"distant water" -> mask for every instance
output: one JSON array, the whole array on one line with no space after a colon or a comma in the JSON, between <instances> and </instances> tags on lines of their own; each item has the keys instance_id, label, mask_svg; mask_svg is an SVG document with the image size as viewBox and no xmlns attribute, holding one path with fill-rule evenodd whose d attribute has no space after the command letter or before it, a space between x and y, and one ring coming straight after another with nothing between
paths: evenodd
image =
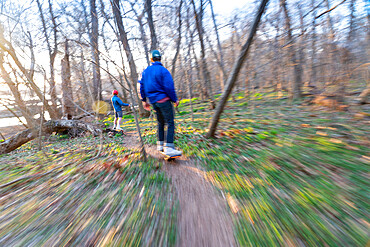
<instances>
[{"instance_id":1,"label":"distant water","mask_svg":"<svg viewBox=\"0 0 370 247\"><path fill-rule=\"evenodd\" d=\"M0 118L0 127L6 127L13 126L22 125L18 118L14 117L9 117L5 118ZM48 112L45 112L45 119L48 120L50 119ZM20 117L20 118L23 123L26 123L26 121L24 117ZM38 114L34 116L34 118L38 118L41 116Z\"/></svg>"},{"instance_id":2,"label":"distant water","mask_svg":"<svg viewBox=\"0 0 370 247\"><path fill-rule=\"evenodd\" d=\"M14 117L9 117L11 118L0 118L0 127L5 127L12 126L21 125L20 120L19 122L18 118ZM26 123L26 121L24 117L20 117L21 120L25 123Z\"/></svg>"}]
</instances>

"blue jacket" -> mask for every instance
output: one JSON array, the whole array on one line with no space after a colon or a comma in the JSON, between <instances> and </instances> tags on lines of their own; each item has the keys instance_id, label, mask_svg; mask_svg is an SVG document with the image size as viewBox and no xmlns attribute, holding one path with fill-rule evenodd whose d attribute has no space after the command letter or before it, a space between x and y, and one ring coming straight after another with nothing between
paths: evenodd
<instances>
[{"instance_id":1,"label":"blue jacket","mask_svg":"<svg viewBox=\"0 0 370 247\"><path fill-rule=\"evenodd\" d=\"M123 103L121 99L116 95L114 95L111 100L115 111L117 112L122 111L122 106L129 106L129 104L125 103Z\"/></svg>"},{"instance_id":2,"label":"blue jacket","mask_svg":"<svg viewBox=\"0 0 370 247\"><path fill-rule=\"evenodd\" d=\"M164 98L169 97L172 102L176 102L177 98L172 77L170 73L160 62L157 61L152 63L152 65L147 67L142 74L142 78L140 82L140 91L143 102L148 98L150 103L152 104Z\"/></svg>"}]
</instances>

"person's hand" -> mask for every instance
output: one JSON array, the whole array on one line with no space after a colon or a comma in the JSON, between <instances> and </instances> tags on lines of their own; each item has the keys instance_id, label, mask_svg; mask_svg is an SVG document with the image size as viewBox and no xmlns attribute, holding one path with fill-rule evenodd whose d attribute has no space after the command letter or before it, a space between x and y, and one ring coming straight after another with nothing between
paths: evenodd
<instances>
[{"instance_id":1,"label":"person's hand","mask_svg":"<svg viewBox=\"0 0 370 247\"><path fill-rule=\"evenodd\" d=\"M177 101L174 103L175 107L178 107L179 103L179 101Z\"/></svg>"},{"instance_id":2,"label":"person's hand","mask_svg":"<svg viewBox=\"0 0 370 247\"><path fill-rule=\"evenodd\" d=\"M150 108L150 104L146 102L143 102L143 106L145 110L150 111L151 109Z\"/></svg>"}]
</instances>

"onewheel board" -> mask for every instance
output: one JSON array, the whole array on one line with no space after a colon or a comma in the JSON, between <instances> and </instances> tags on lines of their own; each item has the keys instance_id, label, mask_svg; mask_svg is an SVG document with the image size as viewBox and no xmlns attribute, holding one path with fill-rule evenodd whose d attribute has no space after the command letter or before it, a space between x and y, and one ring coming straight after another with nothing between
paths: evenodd
<instances>
[{"instance_id":1,"label":"onewheel board","mask_svg":"<svg viewBox=\"0 0 370 247\"><path fill-rule=\"evenodd\" d=\"M165 157L163 158L167 161L171 161L174 160L179 157L181 157L181 155L175 156L171 156L167 155L163 152L159 152Z\"/></svg>"}]
</instances>

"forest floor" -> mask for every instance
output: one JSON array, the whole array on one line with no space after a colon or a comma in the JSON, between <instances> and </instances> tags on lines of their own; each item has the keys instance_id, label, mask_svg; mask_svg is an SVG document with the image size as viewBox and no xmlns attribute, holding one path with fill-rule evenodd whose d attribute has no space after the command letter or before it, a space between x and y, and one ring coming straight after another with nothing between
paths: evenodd
<instances>
[{"instance_id":1,"label":"forest floor","mask_svg":"<svg viewBox=\"0 0 370 247\"><path fill-rule=\"evenodd\" d=\"M365 246L369 239L368 196L369 181L370 147L369 133L370 127L368 108L350 107L349 112L339 112L304 104L292 105L285 100L279 100L256 94L248 100L241 95L230 101L221 120L216 138L210 140L203 138L212 113L207 109L208 105L194 98L193 115L188 100L181 101L177 122L175 145L184 152L184 156L174 162L165 162L155 149L155 120L148 118L140 121L148 155L146 162L140 157L133 116L125 116L123 127L128 131L127 135L101 138L88 136L70 139L66 136L52 136L44 140L43 150L39 151L37 139L9 154L0 156L0 246L62 246L69 245L96 246L295 246ZM111 124L112 117L102 120L107 125Z\"/></svg>"}]
</instances>

